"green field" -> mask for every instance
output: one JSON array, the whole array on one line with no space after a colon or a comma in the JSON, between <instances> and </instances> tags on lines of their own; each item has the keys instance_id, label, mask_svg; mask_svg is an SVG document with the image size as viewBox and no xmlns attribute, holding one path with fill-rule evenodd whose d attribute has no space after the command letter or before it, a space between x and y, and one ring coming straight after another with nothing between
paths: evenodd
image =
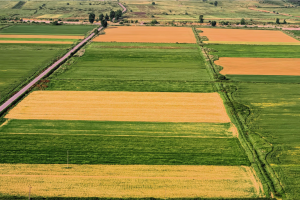
<instances>
[{"instance_id":1,"label":"green field","mask_svg":"<svg viewBox=\"0 0 300 200\"><path fill-rule=\"evenodd\" d=\"M300 36L300 31L299 30L297 31L288 31L291 32L295 35L298 36Z\"/></svg>"},{"instance_id":2,"label":"green field","mask_svg":"<svg viewBox=\"0 0 300 200\"><path fill-rule=\"evenodd\" d=\"M6 125L2 126L1 131L0 139L2 146L0 152L1 156L0 163L49 163L54 163L61 164L65 163L66 153L68 149L70 163L77 164L135 164L158 165L250 165L248 159L237 138L227 137L227 131L228 125L217 124L210 127L206 124L191 124L191 127L186 123L159 123L117 122L86 122L50 121L26 120L22 122L21 120L12 120ZM194 137L197 133L195 129L204 130L203 135L208 135L213 131L208 129L222 129L224 138L208 138ZM178 134L186 137L178 137Z\"/></svg>"},{"instance_id":3,"label":"green field","mask_svg":"<svg viewBox=\"0 0 300 200\"><path fill-rule=\"evenodd\" d=\"M299 84L255 83L257 84L243 83L232 83L231 85L237 89L232 93L233 100L246 106L250 109L252 114L249 117L245 114L246 124L249 130L251 140L255 142L255 147L258 152L264 152L261 153L276 171L285 190L290 199L295 199L299 198L300 190L298 175L295 176L295 173L300 170L300 149L299 151L300 137L299 133L300 125L300 100L299 96L300 86Z\"/></svg>"},{"instance_id":4,"label":"green field","mask_svg":"<svg viewBox=\"0 0 300 200\"><path fill-rule=\"evenodd\" d=\"M31 133L40 134L41 132L45 134L73 135L77 134L98 135L122 136L120 135L129 136L154 137L158 136L173 137L191 137L214 138L229 138L233 137L233 133L230 130L231 126L230 123L168 123L138 122L112 122L90 121L75 121L53 120L48 121L38 120L13 120L9 122L9 126L4 126L1 131L1 133Z\"/></svg>"},{"instance_id":5,"label":"green field","mask_svg":"<svg viewBox=\"0 0 300 200\"><path fill-rule=\"evenodd\" d=\"M209 53L212 55L217 55L220 57L248 57L269 58L300 58L300 46L276 45L272 46L262 45L205 45L205 47L214 50Z\"/></svg>"},{"instance_id":6,"label":"green field","mask_svg":"<svg viewBox=\"0 0 300 200\"><path fill-rule=\"evenodd\" d=\"M200 92L212 92L213 88L202 57L199 50L195 44L149 44L137 43L133 44L127 43L93 43L86 48L85 54L81 57L73 59L72 64L67 64L61 67L51 76L49 90L88 90L121 91L157 91Z\"/></svg>"},{"instance_id":7,"label":"green field","mask_svg":"<svg viewBox=\"0 0 300 200\"><path fill-rule=\"evenodd\" d=\"M25 81L32 75L37 71L42 69L54 59L58 55L63 53L70 45L34 44L0 44L0 58L1 62L0 69L0 99L9 93L13 89L17 86Z\"/></svg>"},{"instance_id":8,"label":"green field","mask_svg":"<svg viewBox=\"0 0 300 200\"><path fill-rule=\"evenodd\" d=\"M98 26L90 25L59 25L55 26L51 25L14 25L16 26L11 26L7 28L0 30L0 34L15 34L42 35L84 35L89 31Z\"/></svg>"}]
</instances>

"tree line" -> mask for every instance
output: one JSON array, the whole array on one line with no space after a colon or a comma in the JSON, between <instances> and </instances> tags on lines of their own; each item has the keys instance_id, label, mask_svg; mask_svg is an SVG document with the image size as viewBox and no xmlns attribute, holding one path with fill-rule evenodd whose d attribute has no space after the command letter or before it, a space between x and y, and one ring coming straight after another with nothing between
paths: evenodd
<instances>
[{"instance_id":1,"label":"tree line","mask_svg":"<svg viewBox=\"0 0 300 200\"><path fill-rule=\"evenodd\" d=\"M107 21L111 21L120 19L121 18L123 13L122 12L121 10L117 10L115 13L115 11L111 11L110 14L111 15L105 14L105 16L102 12L99 16L99 20L101 23L101 24L104 28L107 27ZM89 16L89 22L92 23L95 21L96 15L94 13L90 13Z\"/></svg>"}]
</instances>

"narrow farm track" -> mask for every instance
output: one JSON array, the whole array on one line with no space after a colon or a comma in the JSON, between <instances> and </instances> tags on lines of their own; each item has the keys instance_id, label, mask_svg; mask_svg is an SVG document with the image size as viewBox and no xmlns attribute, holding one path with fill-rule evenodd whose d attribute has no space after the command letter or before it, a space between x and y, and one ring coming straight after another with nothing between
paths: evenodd
<instances>
[{"instance_id":1,"label":"narrow farm track","mask_svg":"<svg viewBox=\"0 0 300 200\"><path fill-rule=\"evenodd\" d=\"M59 66L59 65L65 61L70 57L72 53L76 52L78 50L93 37L95 36L95 33L92 33L86 38L78 44L61 58L58 60L43 72L28 84L24 87L18 92L9 99L3 104L0 107L0 113L1 113L5 110L14 102L18 99L29 89L44 77L49 74L52 70ZM122 13L126 12L127 9L120 3L119 4L123 9ZM98 31L100 31L103 29L102 25L99 29L98 27Z\"/></svg>"}]
</instances>

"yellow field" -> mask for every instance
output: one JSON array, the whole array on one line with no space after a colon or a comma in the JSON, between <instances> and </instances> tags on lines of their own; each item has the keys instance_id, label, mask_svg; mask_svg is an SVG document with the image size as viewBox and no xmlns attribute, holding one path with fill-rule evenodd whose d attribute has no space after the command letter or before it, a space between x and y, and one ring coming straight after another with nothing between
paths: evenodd
<instances>
[{"instance_id":1,"label":"yellow field","mask_svg":"<svg viewBox=\"0 0 300 200\"><path fill-rule=\"evenodd\" d=\"M218 93L184 93L140 92L117 92L63 91L34 91L22 101L6 115L6 118L17 119L35 119L70 120L84 120L107 121L140 121L163 122L210 122L223 123L230 122L221 98Z\"/></svg>"},{"instance_id":2,"label":"yellow field","mask_svg":"<svg viewBox=\"0 0 300 200\"><path fill-rule=\"evenodd\" d=\"M59 14L44 14L46 15L42 15L36 18L58 18L63 15Z\"/></svg>"},{"instance_id":3,"label":"yellow field","mask_svg":"<svg viewBox=\"0 0 300 200\"><path fill-rule=\"evenodd\" d=\"M0 34L0 38L34 38L51 39L84 39L84 36L74 36L58 35L21 35L5 34Z\"/></svg>"},{"instance_id":4,"label":"yellow field","mask_svg":"<svg viewBox=\"0 0 300 200\"><path fill-rule=\"evenodd\" d=\"M152 27L146 26L122 26L118 27L110 27L105 29L105 34L100 35L93 40L95 42L113 42L111 41L120 42L138 42L161 43L196 43L195 37L191 28L185 27L156 27L150 26Z\"/></svg>"},{"instance_id":5,"label":"yellow field","mask_svg":"<svg viewBox=\"0 0 300 200\"><path fill-rule=\"evenodd\" d=\"M32 196L36 196L53 197L57 196L64 197L106 197L117 198L136 197L140 198L147 197L163 198L196 197L216 197L228 198L257 197L262 195L261 186L254 176L250 167L238 166L158 166L136 165L70 165L71 169L66 169L66 165L46 165L38 164L34 165L24 164L0 164L0 193L3 194L28 196L28 186L31 185L31 192Z\"/></svg>"},{"instance_id":6,"label":"yellow field","mask_svg":"<svg viewBox=\"0 0 300 200\"><path fill-rule=\"evenodd\" d=\"M63 41L26 41L10 40L0 40L0 43L30 43L39 44L37 43L46 44L73 44L73 42Z\"/></svg>"},{"instance_id":7,"label":"yellow field","mask_svg":"<svg viewBox=\"0 0 300 200\"><path fill-rule=\"evenodd\" d=\"M209 40L210 41L216 41L233 42L233 44L237 44L234 42L238 42L238 44L245 42L258 43L286 43L284 44L291 43L300 43L300 41L299 41L294 38L287 35L280 31L264 30L255 30L235 29L231 29L211 28L199 28L198 30L204 31L199 35L202 36L206 36Z\"/></svg>"}]
</instances>

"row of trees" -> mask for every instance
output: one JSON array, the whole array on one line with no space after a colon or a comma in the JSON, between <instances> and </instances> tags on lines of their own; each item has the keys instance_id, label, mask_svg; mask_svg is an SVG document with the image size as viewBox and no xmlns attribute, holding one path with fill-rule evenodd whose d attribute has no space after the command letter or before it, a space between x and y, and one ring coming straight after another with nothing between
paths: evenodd
<instances>
[{"instance_id":1,"label":"row of trees","mask_svg":"<svg viewBox=\"0 0 300 200\"><path fill-rule=\"evenodd\" d=\"M101 13L99 16L99 22L100 20L102 25L102 21L106 21L106 24L108 20L113 21L113 19L117 20L121 18L123 13L122 12L121 10L117 10L115 13L115 11L111 11L109 17L108 14L105 15ZM90 13L89 16L89 22L92 23L95 21L96 15L94 13Z\"/></svg>"}]
</instances>

